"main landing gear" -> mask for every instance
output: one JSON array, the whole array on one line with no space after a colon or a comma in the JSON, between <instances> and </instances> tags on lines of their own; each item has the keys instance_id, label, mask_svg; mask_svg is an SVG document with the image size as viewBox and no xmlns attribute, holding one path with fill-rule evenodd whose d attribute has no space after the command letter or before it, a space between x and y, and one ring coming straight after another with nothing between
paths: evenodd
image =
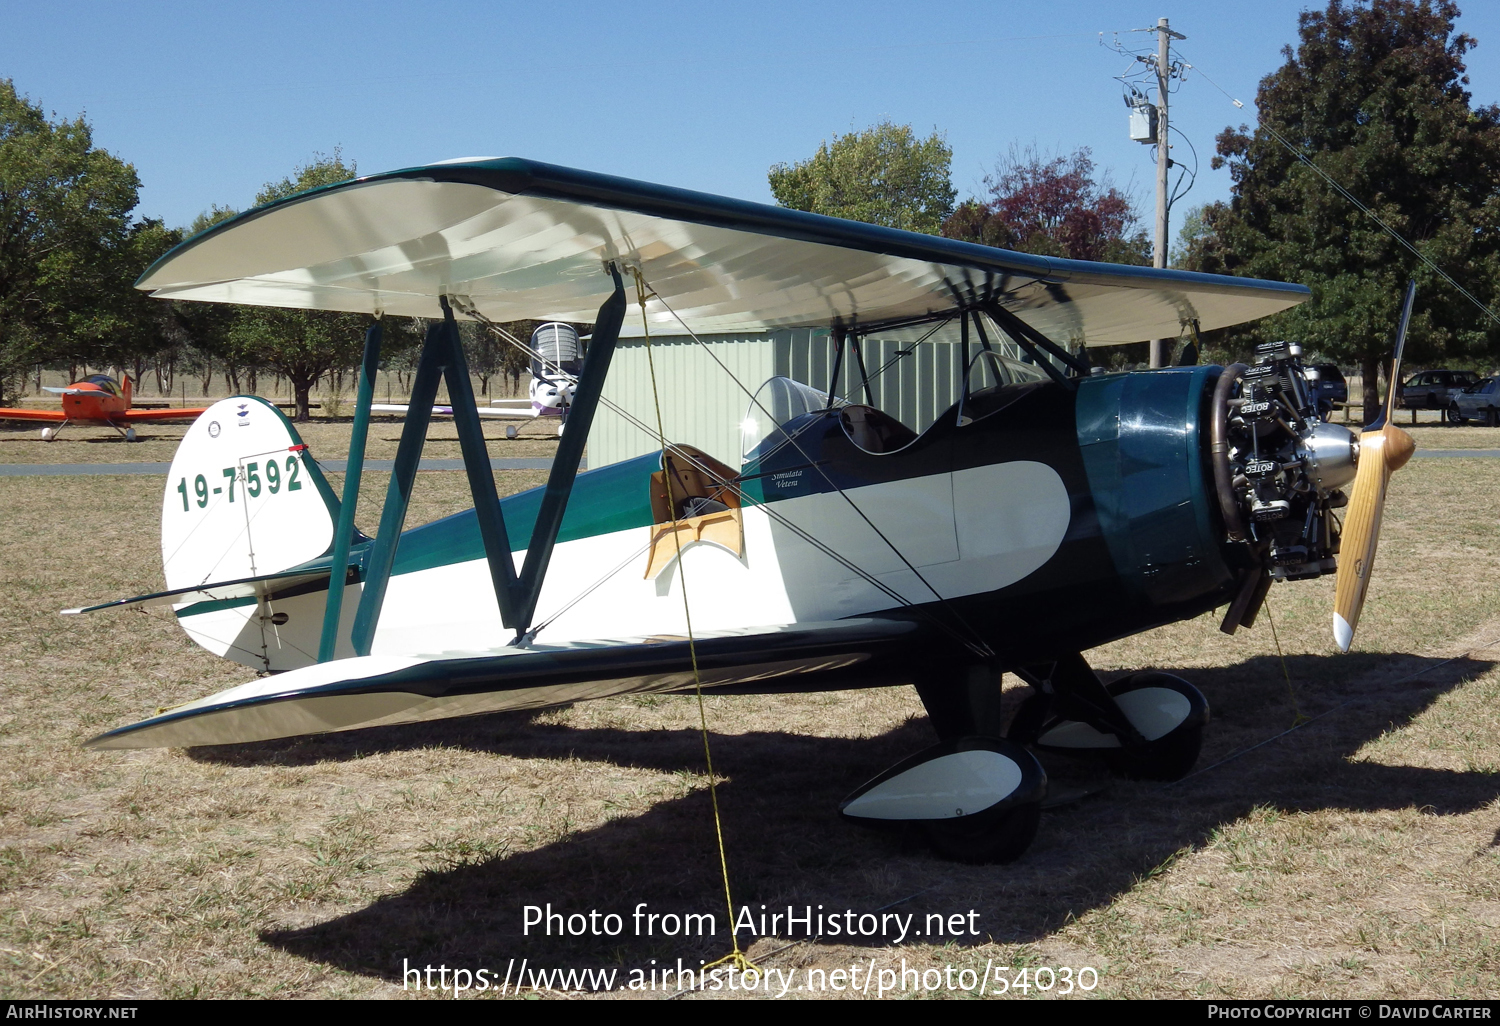
<instances>
[{"instance_id":1,"label":"main landing gear","mask_svg":"<svg viewBox=\"0 0 1500 1026\"><path fill-rule=\"evenodd\" d=\"M1195 687L1173 674L1140 672L1104 685L1079 653L1015 670L1034 689L1002 734L999 673L990 667L974 667L959 685L919 684L917 689L942 742L902 762L863 785L840 805L843 815L868 825L903 823L918 825L940 855L967 863L1007 862L1021 855L1035 837L1047 788L1046 773L1034 752L1097 753L1112 771L1129 778L1168 781L1183 778L1197 761L1209 715L1208 702Z\"/></svg>"}]
</instances>

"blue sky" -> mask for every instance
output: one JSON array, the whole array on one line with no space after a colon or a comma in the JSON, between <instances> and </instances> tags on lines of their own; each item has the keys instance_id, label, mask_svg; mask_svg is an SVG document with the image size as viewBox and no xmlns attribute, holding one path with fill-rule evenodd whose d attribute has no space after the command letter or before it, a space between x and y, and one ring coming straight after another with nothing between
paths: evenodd
<instances>
[{"instance_id":1,"label":"blue sky","mask_svg":"<svg viewBox=\"0 0 1500 1026\"><path fill-rule=\"evenodd\" d=\"M182 226L213 203L244 208L262 184L337 146L366 173L461 156L516 155L769 203L766 168L812 155L821 140L886 119L944 133L954 152L954 182L961 197L980 189L983 175L1013 144L1066 153L1084 145L1149 215L1154 171L1149 148L1129 141L1118 76L1129 61L1099 44L1099 33L1139 47L1155 38L1122 33L1166 17L1186 36L1179 53L1248 106L1242 113L1202 75L1192 74L1172 99L1173 123L1189 137L1202 161L1197 186L1174 212L1174 234L1184 207L1229 196L1228 172L1208 170L1215 133L1252 117L1257 80L1281 63L1280 47L1295 40L1300 3L1269 0L1188 5L1120 3L482 3L459 0L425 3L53 3L9 6L0 38L0 74L49 111L89 117L97 143L135 165L143 184L139 213ZM1500 6L1472 4L1458 25L1481 42L1469 56L1471 87L1479 104L1500 100Z\"/></svg>"}]
</instances>

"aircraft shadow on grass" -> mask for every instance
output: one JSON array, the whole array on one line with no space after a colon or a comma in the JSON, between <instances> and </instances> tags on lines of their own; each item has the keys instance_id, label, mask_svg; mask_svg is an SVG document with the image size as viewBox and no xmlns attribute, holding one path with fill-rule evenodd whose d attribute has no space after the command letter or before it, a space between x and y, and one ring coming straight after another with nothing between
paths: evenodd
<instances>
[{"instance_id":1,"label":"aircraft shadow on grass","mask_svg":"<svg viewBox=\"0 0 1500 1026\"><path fill-rule=\"evenodd\" d=\"M1410 723L1442 695L1494 664L1466 658L1440 664L1416 657L1293 656L1287 660L1302 713L1327 717L1233 761L1172 785L1118 780L1075 760L1045 760L1059 790L1086 778L1109 781L1104 791L1045 813L1036 842L1015 864L971 866L942 861L913 833L868 831L844 822L834 812L841 797L897 758L930 740L930 728L918 717L876 738L852 739L769 732L711 736L716 767L725 778L718 792L736 904L752 908L869 912L910 897L889 911L915 914L912 927L921 930L928 914L978 911L979 937L956 937L959 943L1039 941L1068 920L1108 905L1180 850L1199 846L1255 809L1376 811L1417 807L1439 816L1469 813L1500 797L1500 780L1493 774L1350 761L1365 743ZM418 876L406 889L350 914L303 929L265 932L263 941L300 957L399 983L405 962L503 970L510 957L558 967L697 963L728 951L728 927L708 793L702 788L542 846ZM520 713L460 721L192 751L197 760L239 764L305 764L441 744L524 758L568 758L669 771L699 771L702 739L695 730L578 729L535 722ZM1199 770L1290 727L1293 708L1278 659L1259 657L1230 667L1184 671L1216 704ZM619 913L625 926L620 936L522 936L522 906L551 904L554 911ZM630 913L643 901L649 912L712 913L719 931L716 937L635 936ZM895 936L825 937L825 942L883 946ZM1385 683L1355 669L1354 659L1385 670ZM907 936L907 943L939 945L955 938ZM1399 680L1427 666L1416 680Z\"/></svg>"}]
</instances>

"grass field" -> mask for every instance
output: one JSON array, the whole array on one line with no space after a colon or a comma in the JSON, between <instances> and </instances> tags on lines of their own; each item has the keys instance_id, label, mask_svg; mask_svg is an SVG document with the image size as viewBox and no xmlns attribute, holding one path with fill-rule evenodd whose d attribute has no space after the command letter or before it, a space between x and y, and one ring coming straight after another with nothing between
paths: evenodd
<instances>
[{"instance_id":1,"label":"grass field","mask_svg":"<svg viewBox=\"0 0 1500 1026\"><path fill-rule=\"evenodd\" d=\"M37 426L23 426L15 422L0 422L0 464L156 462L169 462L187 429L187 425L141 425L135 443L127 443L109 426L68 426L53 442L42 442ZM487 418L482 427L495 457L550 458L557 449L556 421L519 421L517 439L506 439L504 422ZM318 419L296 426L300 436L319 460L341 460L347 458L352 424L349 419L333 421ZM375 418L368 432L366 456L370 459L394 459L404 422L393 418ZM455 426L450 419L435 419L429 426L424 458L459 458L461 454Z\"/></svg>"},{"instance_id":2,"label":"grass field","mask_svg":"<svg viewBox=\"0 0 1500 1026\"><path fill-rule=\"evenodd\" d=\"M95 733L247 679L247 671L197 650L165 615L140 613L61 619L57 609L160 586L156 478L8 478L0 483L0 666L0 992L7 997L402 996L403 964L504 970L510 958L549 968L693 966L726 953L724 900L693 698L674 696L608 700L539 714L495 716L216 749L93 753L79 745ZM1270 602L1289 682L1266 618L1230 639L1207 616L1098 649L1089 658L1109 675L1151 666L1176 671L1201 686L1215 709L1198 775L1170 786L1103 779L1089 764L1049 764L1059 791L1104 789L1046 812L1036 844L1012 866L969 867L939 861L912 835L865 833L838 820L836 804L855 785L931 740L921 708L908 688L768 698L709 697L707 704L735 904L928 914L976 913L978 936L791 943L784 935L754 938L751 955L779 971L874 967L1094 967L1101 996L1495 996L1500 984L1500 592L1493 583L1500 538L1500 459L1416 460L1394 480L1374 583L1352 655L1334 655L1329 632L1332 580L1274 587ZM718 938L522 936L523 905L548 903L562 911L716 913ZM462 474L422 474L410 522L430 519L469 505ZM360 522L374 524L385 475L369 474ZM539 483L539 473L498 473L507 492Z\"/></svg>"}]
</instances>

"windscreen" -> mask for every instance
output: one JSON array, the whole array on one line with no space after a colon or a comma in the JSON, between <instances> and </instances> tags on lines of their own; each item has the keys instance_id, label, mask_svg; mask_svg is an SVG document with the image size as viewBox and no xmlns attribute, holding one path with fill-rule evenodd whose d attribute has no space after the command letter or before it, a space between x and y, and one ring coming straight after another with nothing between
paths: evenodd
<instances>
[{"instance_id":1,"label":"windscreen","mask_svg":"<svg viewBox=\"0 0 1500 1026\"><path fill-rule=\"evenodd\" d=\"M759 450L758 454L762 459L781 444L786 444L788 437L782 430L782 426L806 414L832 407L843 407L843 401L835 399L831 402L827 393L787 377L777 376L769 379L756 391L741 425L742 461L747 460ZM763 443L774 436L777 440L772 447L763 447Z\"/></svg>"}]
</instances>

